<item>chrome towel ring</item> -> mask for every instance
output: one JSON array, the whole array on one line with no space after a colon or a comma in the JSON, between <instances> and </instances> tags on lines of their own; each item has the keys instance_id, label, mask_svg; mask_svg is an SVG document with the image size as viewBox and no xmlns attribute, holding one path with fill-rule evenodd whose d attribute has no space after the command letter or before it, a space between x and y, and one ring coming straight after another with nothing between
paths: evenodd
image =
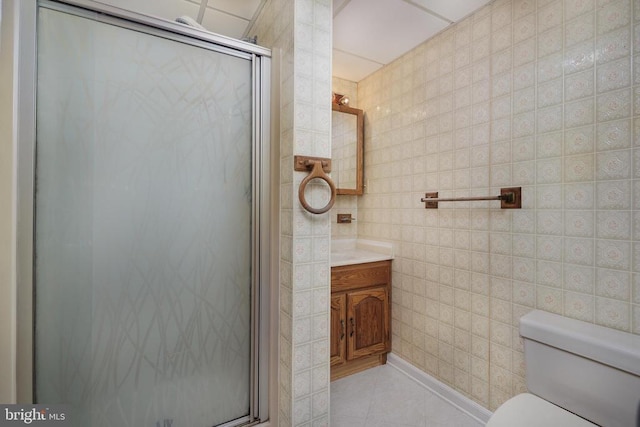
<instances>
[{"instance_id":1,"label":"chrome towel ring","mask_svg":"<svg viewBox=\"0 0 640 427\"><path fill-rule=\"evenodd\" d=\"M297 171L305 171L310 170L310 173L301 181L298 192L299 200L304 209L313 214L320 214L328 212L333 206L335 202L336 192L336 188L334 183L331 179L325 172L330 172L331 168L331 159L303 156L294 156L294 169ZM305 190L308 183L317 178L323 180L329 185L331 193L330 199L326 206L319 208L315 208L309 205L305 198Z\"/></svg>"}]
</instances>

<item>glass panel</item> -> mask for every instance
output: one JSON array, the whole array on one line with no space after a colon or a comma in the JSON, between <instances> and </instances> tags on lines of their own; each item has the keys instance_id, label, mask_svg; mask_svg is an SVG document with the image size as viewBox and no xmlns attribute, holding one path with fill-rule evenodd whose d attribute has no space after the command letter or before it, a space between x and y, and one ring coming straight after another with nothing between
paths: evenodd
<instances>
[{"instance_id":1,"label":"glass panel","mask_svg":"<svg viewBox=\"0 0 640 427\"><path fill-rule=\"evenodd\" d=\"M38 28L37 164L36 171L36 399L43 403L72 403L80 426L213 426L249 414L250 381L252 156L251 139L251 61L51 10L40 8Z\"/></svg>"}]
</instances>

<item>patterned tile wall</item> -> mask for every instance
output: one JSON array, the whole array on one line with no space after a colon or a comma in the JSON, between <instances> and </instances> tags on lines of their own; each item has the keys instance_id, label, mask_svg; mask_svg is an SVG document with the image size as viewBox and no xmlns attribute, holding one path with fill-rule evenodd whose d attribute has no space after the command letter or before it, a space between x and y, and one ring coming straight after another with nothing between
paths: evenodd
<instances>
[{"instance_id":1,"label":"patterned tile wall","mask_svg":"<svg viewBox=\"0 0 640 427\"><path fill-rule=\"evenodd\" d=\"M640 335L640 2L631 0L497 0L358 83L358 105L367 112L366 153L367 194L358 200L358 237L391 240L397 245L393 282L393 352L492 410L510 397L525 389L523 347L517 331L519 316L537 308ZM439 191L442 196L493 195L503 186L523 186L523 209L515 211L498 210L494 202L443 204L439 210L425 210L419 200L426 191Z\"/></svg>"},{"instance_id":2,"label":"patterned tile wall","mask_svg":"<svg viewBox=\"0 0 640 427\"><path fill-rule=\"evenodd\" d=\"M280 353L280 403L279 426L328 426L329 402L329 367L328 346L330 277L329 273L330 241L330 214L312 215L303 210L297 199L298 187L306 173L293 171L293 155L330 157L331 35L332 16L330 0L276 0L266 4L255 29L261 44L282 49L280 133L281 167L281 214ZM312 183L306 191L307 200L313 206L323 207L329 201L325 185Z\"/></svg>"}]
</instances>

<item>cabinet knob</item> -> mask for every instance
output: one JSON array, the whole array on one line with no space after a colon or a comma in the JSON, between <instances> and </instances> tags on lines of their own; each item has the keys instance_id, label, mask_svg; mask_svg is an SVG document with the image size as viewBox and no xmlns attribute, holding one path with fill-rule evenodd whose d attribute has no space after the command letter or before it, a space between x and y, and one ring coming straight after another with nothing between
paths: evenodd
<instances>
[{"instance_id":1,"label":"cabinet knob","mask_svg":"<svg viewBox=\"0 0 640 427\"><path fill-rule=\"evenodd\" d=\"M355 329L354 319L352 316L350 319L351 328L350 337L353 337Z\"/></svg>"}]
</instances>

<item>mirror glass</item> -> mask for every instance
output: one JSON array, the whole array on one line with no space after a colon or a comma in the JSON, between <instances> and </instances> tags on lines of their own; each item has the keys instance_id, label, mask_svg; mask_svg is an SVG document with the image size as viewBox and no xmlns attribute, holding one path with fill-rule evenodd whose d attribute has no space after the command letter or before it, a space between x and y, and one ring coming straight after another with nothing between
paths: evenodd
<instances>
[{"instance_id":1,"label":"mirror glass","mask_svg":"<svg viewBox=\"0 0 640 427\"><path fill-rule=\"evenodd\" d=\"M342 105L332 104L332 170L331 175L336 185L336 194L363 195L363 169L364 119L362 110Z\"/></svg>"}]
</instances>

